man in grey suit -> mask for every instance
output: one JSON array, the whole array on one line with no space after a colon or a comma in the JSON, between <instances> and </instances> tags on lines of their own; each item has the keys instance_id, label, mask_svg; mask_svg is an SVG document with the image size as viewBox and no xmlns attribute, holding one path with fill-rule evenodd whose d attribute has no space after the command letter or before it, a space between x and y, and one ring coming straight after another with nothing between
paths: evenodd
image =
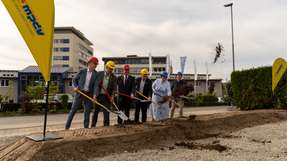
<instances>
[{"instance_id":1,"label":"man in grey suit","mask_svg":"<svg viewBox=\"0 0 287 161\"><path fill-rule=\"evenodd\" d=\"M92 97L94 96L94 91L95 83L97 78L97 74L95 70L98 64L98 59L95 57L90 57L88 61L88 67L89 68L80 70L79 72L73 80L73 85L75 93L78 89L79 90L89 96ZM79 106L83 103L84 103L84 128L89 128L90 117L90 113L93 106L93 103L89 100L80 94L76 92L75 97L70 112L69 112L65 128L67 130L70 128L73 118Z\"/></svg>"},{"instance_id":2,"label":"man in grey suit","mask_svg":"<svg viewBox=\"0 0 287 161\"><path fill-rule=\"evenodd\" d=\"M114 100L114 92L116 91L117 85L117 79L115 75L114 76L113 71L115 68L115 63L112 61L108 61L105 66L105 71L98 72L97 76L97 80L95 84L95 89L94 93L95 93L94 99L106 107L111 109L112 105L112 103ZM95 110L93 116L92 123L91 127L96 127L97 122L98 118L98 113L101 111L103 111L104 117L104 126L109 126L110 124L109 112L101 107L97 105L96 104Z\"/></svg>"}]
</instances>

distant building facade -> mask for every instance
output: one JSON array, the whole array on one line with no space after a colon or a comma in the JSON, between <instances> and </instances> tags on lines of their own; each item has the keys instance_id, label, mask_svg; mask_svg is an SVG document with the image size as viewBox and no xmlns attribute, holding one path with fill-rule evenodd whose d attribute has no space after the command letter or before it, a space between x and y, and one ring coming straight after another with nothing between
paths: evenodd
<instances>
[{"instance_id":1,"label":"distant building facade","mask_svg":"<svg viewBox=\"0 0 287 161\"><path fill-rule=\"evenodd\" d=\"M120 75L123 71L123 67L125 64L129 64L130 66L130 73L133 75L138 75L141 69L145 68L149 69L150 67L149 61L150 57L148 56L141 56L133 55L129 55L126 57L105 57L101 59L105 62L103 63L105 63L110 60L114 61L115 62L117 66L116 65L115 73L116 75ZM151 57L152 63L152 69L153 73L160 73L160 71L164 71L168 70L172 72L172 68L171 64L168 63L169 56L153 56Z\"/></svg>"},{"instance_id":2,"label":"distant building facade","mask_svg":"<svg viewBox=\"0 0 287 161\"><path fill-rule=\"evenodd\" d=\"M53 53L52 66L60 68L60 67L67 68L72 68L72 70L76 72L83 68L87 67L87 59L91 56L93 56L93 53L92 42L85 37L83 33L73 27L57 27L55 28L54 37L54 46Z\"/></svg>"},{"instance_id":3,"label":"distant building facade","mask_svg":"<svg viewBox=\"0 0 287 161\"><path fill-rule=\"evenodd\" d=\"M3 99L2 102L9 102L13 103L14 102L18 102L18 71L14 70L0 70L0 94Z\"/></svg>"},{"instance_id":4,"label":"distant building facade","mask_svg":"<svg viewBox=\"0 0 287 161\"><path fill-rule=\"evenodd\" d=\"M106 62L111 60L115 62L116 64L115 74L118 76L122 74L123 72L123 68L124 64L129 64L130 66L130 74L136 77L140 77L140 70L144 68L146 68L150 70L150 62L149 64L150 56L145 56L129 55L125 57L103 57L104 64L106 64ZM206 74L197 74L197 79L195 82L194 78L195 80L194 74L184 74L183 77L187 82L190 86L194 86L196 88L193 93L196 92L196 94L204 94L208 93L208 89L213 86L215 96L219 97L223 97L222 79L210 79L211 75L211 74L208 75L208 79ZM159 73L162 71L166 71L168 70L170 74L169 79L171 83L176 78L176 74L173 73L173 68L171 64L169 62L169 56L152 56L151 59L152 61L151 66L152 72L151 79L154 80L161 77Z\"/></svg>"}]
</instances>

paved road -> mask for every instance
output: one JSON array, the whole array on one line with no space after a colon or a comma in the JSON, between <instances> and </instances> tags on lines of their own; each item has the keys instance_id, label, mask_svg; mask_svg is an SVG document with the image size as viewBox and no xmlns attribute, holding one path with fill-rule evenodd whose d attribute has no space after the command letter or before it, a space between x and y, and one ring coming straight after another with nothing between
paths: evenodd
<instances>
[{"instance_id":1,"label":"paved road","mask_svg":"<svg viewBox=\"0 0 287 161\"><path fill-rule=\"evenodd\" d=\"M6 117L0 117L0 137L14 136L27 135L33 133L37 133L42 132L43 128L43 122L44 117L40 115L41 116L28 116ZM198 115L218 113L221 113L230 111L231 107L229 106L215 106L213 107L201 107L185 108L184 111L184 116L188 116L192 114ZM52 115L48 115L48 123L47 130L50 131L56 131L63 130L67 118L67 114L50 114ZM75 129L84 127L83 126L83 113L77 113L74 118L71 129ZM115 124L117 119L115 115L111 115L111 125ZM99 116L98 125L101 126L103 121L102 113L100 113ZM131 112L131 119L133 119L134 113L133 109ZM148 120L152 119L149 116ZM177 116L177 110L175 116Z\"/></svg>"}]
</instances>

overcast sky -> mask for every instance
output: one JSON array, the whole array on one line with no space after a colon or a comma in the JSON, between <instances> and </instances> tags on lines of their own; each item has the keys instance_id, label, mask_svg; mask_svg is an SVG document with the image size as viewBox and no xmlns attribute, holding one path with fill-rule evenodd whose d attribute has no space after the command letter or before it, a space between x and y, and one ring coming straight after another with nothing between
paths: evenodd
<instances>
[{"instance_id":1,"label":"overcast sky","mask_svg":"<svg viewBox=\"0 0 287 161\"><path fill-rule=\"evenodd\" d=\"M232 69L231 36L230 8L224 8L223 5L233 1L223 0L81 0L55 0L56 14L55 26L73 26L85 34L86 37L94 43L95 55L99 57L108 56L124 56L128 54L148 55L149 51L154 55L166 55L170 53L175 73L179 70L179 62L180 56L187 56L187 65L185 69L187 73L194 72L193 61L196 60L198 73L206 73L205 62L209 63L209 71L213 76L213 78L220 78L224 79L228 78ZM287 0L235 0L234 3L234 15L235 51L236 69L246 69L261 66L272 65L273 61L278 57L283 57L287 58ZM3 5L0 2L0 69L22 69L27 66L35 63L33 58ZM211 64L215 54L214 48L218 42L222 43L224 47L224 56L215 64Z\"/></svg>"}]
</instances>

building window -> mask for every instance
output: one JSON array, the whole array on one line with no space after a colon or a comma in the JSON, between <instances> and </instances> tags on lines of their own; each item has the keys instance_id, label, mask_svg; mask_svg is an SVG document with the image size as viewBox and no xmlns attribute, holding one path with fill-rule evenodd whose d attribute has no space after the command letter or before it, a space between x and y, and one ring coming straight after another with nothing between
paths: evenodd
<instances>
[{"instance_id":1,"label":"building window","mask_svg":"<svg viewBox=\"0 0 287 161\"><path fill-rule=\"evenodd\" d=\"M63 38L62 43L66 44L70 43L70 40L68 39L64 39Z\"/></svg>"},{"instance_id":2,"label":"building window","mask_svg":"<svg viewBox=\"0 0 287 161\"><path fill-rule=\"evenodd\" d=\"M54 39L54 43L62 43L66 44L70 43L70 40L68 39Z\"/></svg>"},{"instance_id":3,"label":"building window","mask_svg":"<svg viewBox=\"0 0 287 161\"><path fill-rule=\"evenodd\" d=\"M59 39L54 39L54 43L59 43Z\"/></svg>"},{"instance_id":4,"label":"building window","mask_svg":"<svg viewBox=\"0 0 287 161\"><path fill-rule=\"evenodd\" d=\"M82 45L80 44L79 46L80 50L85 52L86 53L87 53L92 56L93 55L93 51L92 51L88 49Z\"/></svg>"},{"instance_id":5,"label":"building window","mask_svg":"<svg viewBox=\"0 0 287 161\"><path fill-rule=\"evenodd\" d=\"M79 63L82 65L87 66L87 62L80 59L79 58Z\"/></svg>"},{"instance_id":6,"label":"building window","mask_svg":"<svg viewBox=\"0 0 287 161\"><path fill-rule=\"evenodd\" d=\"M21 76L21 80L27 80L27 76Z\"/></svg>"},{"instance_id":7,"label":"building window","mask_svg":"<svg viewBox=\"0 0 287 161\"><path fill-rule=\"evenodd\" d=\"M0 83L1 87L8 87L9 85L9 80L3 80L5 79L1 80L1 85Z\"/></svg>"},{"instance_id":8,"label":"building window","mask_svg":"<svg viewBox=\"0 0 287 161\"><path fill-rule=\"evenodd\" d=\"M71 50L67 47L63 47L65 48L54 48L54 52L60 52L58 51L65 52L69 52Z\"/></svg>"},{"instance_id":9,"label":"building window","mask_svg":"<svg viewBox=\"0 0 287 161\"><path fill-rule=\"evenodd\" d=\"M88 53L91 55L93 55L93 52L89 50L88 49Z\"/></svg>"},{"instance_id":10,"label":"building window","mask_svg":"<svg viewBox=\"0 0 287 161\"><path fill-rule=\"evenodd\" d=\"M53 60L62 60L62 56L55 56L54 55Z\"/></svg>"},{"instance_id":11,"label":"building window","mask_svg":"<svg viewBox=\"0 0 287 161\"><path fill-rule=\"evenodd\" d=\"M166 57L162 57L164 58L152 58L153 65L154 64L166 64Z\"/></svg>"},{"instance_id":12,"label":"building window","mask_svg":"<svg viewBox=\"0 0 287 161\"><path fill-rule=\"evenodd\" d=\"M63 52L69 52L71 50L67 47L59 49Z\"/></svg>"},{"instance_id":13,"label":"building window","mask_svg":"<svg viewBox=\"0 0 287 161\"><path fill-rule=\"evenodd\" d=\"M69 56L63 56L63 60L69 60Z\"/></svg>"},{"instance_id":14,"label":"building window","mask_svg":"<svg viewBox=\"0 0 287 161\"><path fill-rule=\"evenodd\" d=\"M63 67L69 67L69 65L65 65L67 64L63 65L61 66Z\"/></svg>"},{"instance_id":15,"label":"building window","mask_svg":"<svg viewBox=\"0 0 287 161\"><path fill-rule=\"evenodd\" d=\"M53 59L56 60L69 60L69 56L54 56Z\"/></svg>"}]
</instances>

